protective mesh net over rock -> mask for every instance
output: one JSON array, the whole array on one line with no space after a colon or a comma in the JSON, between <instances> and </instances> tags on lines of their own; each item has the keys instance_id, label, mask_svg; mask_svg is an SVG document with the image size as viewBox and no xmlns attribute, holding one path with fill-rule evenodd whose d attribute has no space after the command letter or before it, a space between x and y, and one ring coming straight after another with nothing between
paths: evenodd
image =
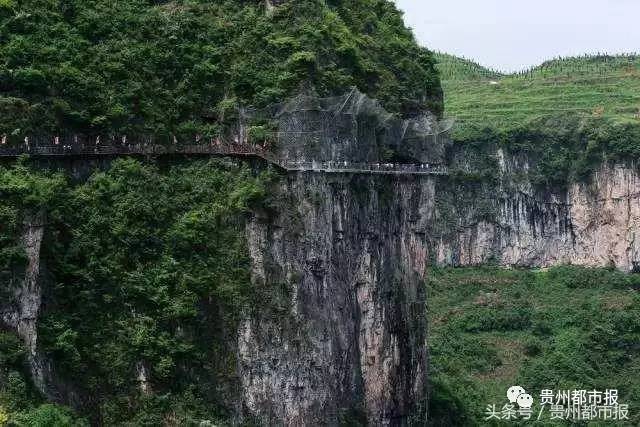
<instances>
[{"instance_id":1,"label":"protective mesh net over rock","mask_svg":"<svg viewBox=\"0 0 640 427\"><path fill-rule=\"evenodd\" d=\"M379 102L354 89L343 96L320 97L312 93L302 93L284 102L259 109L240 109L241 130L245 139L253 144L262 144L284 162L336 161L361 162L378 162L391 161L403 163L442 163L444 148L452 122L442 122L429 112L411 119L403 119L386 111Z\"/></svg>"},{"instance_id":2,"label":"protective mesh net over rock","mask_svg":"<svg viewBox=\"0 0 640 427\"><path fill-rule=\"evenodd\" d=\"M190 135L92 135L71 133L66 135L0 135L0 156L17 156L24 154L46 156L145 155L194 154L237 156L258 156L289 170L354 171L424 173L440 173L446 170L444 164L444 149L451 123L438 121L434 115L427 113L406 120L386 111L379 103L354 89L344 96L322 97L308 93L303 93L284 102L260 109L239 109L238 120L234 120L217 135L196 134Z\"/></svg>"}]
</instances>

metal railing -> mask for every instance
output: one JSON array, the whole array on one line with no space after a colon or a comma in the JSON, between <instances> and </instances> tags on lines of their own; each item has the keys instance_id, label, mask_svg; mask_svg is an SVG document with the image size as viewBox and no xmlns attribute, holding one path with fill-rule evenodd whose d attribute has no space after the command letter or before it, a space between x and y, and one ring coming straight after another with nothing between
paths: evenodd
<instances>
[{"instance_id":1,"label":"metal railing","mask_svg":"<svg viewBox=\"0 0 640 427\"><path fill-rule=\"evenodd\" d=\"M146 156L167 155L207 155L230 156L252 156L259 157L287 171L313 171L331 173L409 174L420 175L444 175L448 174L446 166L426 163L416 164L392 163L372 163L340 161L299 161L281 160L264 145L245 142L224 142L219 139L203 140L199 139L187 144L176 142L165 144L154 143L154 139L148 137L129 140L125 137L117 139L102 140L98 137L92 139L74 136L65 138L56 137L50 138L26 138L20 143L8 143L5 137L0 137L0 157L17 157L23 155L39 157L76 157L142 155Z\"/></svg>"},{"instance_id":2,"label":"metal railing","mask_svg":"<svg viewBox=\"0 0 640 427\"><path fill-rule=\"evenodd\" d=\"M392 163L368 163L356 162L356 163L336 161L313 161L309 162L295 161L288 161L284 162L279 162L281 166L288 170L311 171L316 171L332 173L352 173L407 174L444 175L448 174L448 170L445 166L437 164L422 163L418 164Z\"/></svg>"}]
</instances>

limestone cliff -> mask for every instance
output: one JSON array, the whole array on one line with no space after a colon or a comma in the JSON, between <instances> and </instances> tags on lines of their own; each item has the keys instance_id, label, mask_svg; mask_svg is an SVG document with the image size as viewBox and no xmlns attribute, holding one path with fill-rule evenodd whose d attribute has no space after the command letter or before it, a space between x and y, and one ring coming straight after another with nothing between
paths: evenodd
<instances>
[{"instance_id":1,"label":"limestone cliff","mask_svg":"<svg viewBox=\"0 0 640 427\"><path fill-rule=\"evenodd\" d=\"M442 199L448 199L436 216L441 219L445 216L454 220L445 225L440 224L441 233L435 242L437 263L445 265L471 265L493 262L508 266L545 267L562 264L569 264L593 267L613 266L625 271L636 271L640 260L637 236L640 226L640 178L637 168L632 165L603 164L585 181L571 183L564 189L536 189L526 178L530 166L527 157L506 155L500 150L497 154L500 179L497 185L453 185L443 182L438 191ZM451 193L456 188L455 198Z\"/></svg>"},{"instance_id":2,"label":"limestone cliff","mask_svg":"<svg viewBox=\"0 0 640 427\"><path fill-rule=\"evenodd\" d=\"M427 226L434 196L434 183L432 179L375 177L352 175L333 176L313 173L299 173L284 178L278 191L287 198L271 215L256 214L246 226L252 260L254 284L281 283L287 289L288 308L278 316L259 315L244 321L239 334L240 377L242 381L245 406L265 424L283 423L287 425L334 425L354 417L364 417L371 425L404 424L425 410L426 361L423 276L427 265Z\"/></svg>"},{"instance_id":3,"label":"limestone cliff","mask_svg":"<svg viewBox=\"0 0 640 427\"><path fill-rule=\"evenodd\" d=\"M532 184L529 172L536 161L522 154L497 150L484 153L477 165L473 156L463 152L447 156L450 175L372 175L364 173L283 172L272 189L271 203L249 215L245 229L252 266L252 284L270 300L245 316L237 332L238 417L265 425L335 425L357 421L374 425L413 425L425 419L428 382L424 278L430 265L470 265L491 262L507 266L544 267L569 263L588 266L614 266L627 271L638 270L638 245L636 237L640 224L640 175L633 165L602 164L589 178L560 189L540 188ZM52 365L38 350L37 320L47 281L39 256L45 230L43 215L27 215L22 236L28 261L24 273L10 284L11 299L0 303L3 324L24 340L33 381L47 398L81 407L83 401L65 379L54 378ZM149 369L138 363L134 374L144 394L154 392L147 382ZM483 177L479 165L488 161L493 177ZM334 143L350 144L358 139L338 138ZM334 151L343 154L349 147Z\"/></svg>"},{"instance_id":4,"label":"limestone cliff","mask_svg":"<svg viewBox=\"0 0 640 427\"><path fill-rule=\"evenodd\" d=\"M43 265L41 253L46 227L46 215L44 211L25 213L20 240L24 248L26 257L26 265L23 271L19 271L9 283L1 283L10 292L11 297L0 302L0 327L5 327L15 332L22 341L26 351L27 368L34 386L39 392L50 401L68 404L80 409L86 398L81 396L69 385L67 380L59 377L55 374L52 362L43 352L39 343L38 326L39 316L42 309L43 297L46 291L45 269Z\"/></svg>"},{"instance_id":5,"label":"limestone cliff","mask_svg":"<svg viewBox=\"0 0 640 427\"><path fill-rule=\"evenodd\" d=\"M603 164L589 179L570 184L565 188L539 188L530 177L536 160L521 152L506 152L492 145L459 147L438 136L440 126L432 120L421 128L415 120L395 121L360 94L352 94L339 101L299 98L278 110L280 156L289 162L334 161L380 162L389 148L396 159L412 162L447 163L449 175L374 175L349 173L289 172L272 191L279 199L273 212L256 212L247 224L247 235L253 266L254 286L281 285L283 306L279 313L254 313L246 318L239 331L239 374L242 384L242 401L247 412L264 424L305 425L336 425L347 417L359 416L371 425L408 425L424 416L426 372L423 277L429 265L467 266L492 262L506 266L545 267L562 264L605 267L611 265L630 272L638 267L638 249L640 177L635 167ZM410 154L396 147L413 147ZM413 136L406 130L420 128Z\"/></svg>"},{"instance_id":6,"label":"limestone cliff","mask_svg":"<svg viewBox=\"0 0 640 427\"><path fill-rule=\"evenodd\" d=\"M474 192L466 185L452 186L451 177L380 177L299 173L285 177L277 191L287 197L275 213L256 213L248 223L247 230L255 287L275 282L285 287L286 308L276 316L258 315L245 320L239 332L239 368L245 408L265 424L282 423L286 425L334 425L358 407L371 425L404 425L424 409L426 375L423 277L430 262L442 265L471 265L494 262L507 266L544 267L568 263L589 266L614 266L628 271L637 267L639 246L635 235L640 231L640 179L634 168L604 166L595 174L591 182L572 184L565 192L540 193L525 182L517 185L506 181L497 188ZM511 158L502 163L503 179L512 179L511 168L524 166ZM442 200L452 201L451 195L442 191L456 192L453 224Z\"/></svg>"},{"instance_id":7,"label":"limestone cliff","mask_svg":"<svg viewBox=\"0 0 640 427\"><path fill-rule=\"evenodd\" d=\"M3 301L1 305L2 321L15 331L24 343L30 372L35 386L46 395L48 390L45 381L47 366L40 354L38 347L37 323L42 299L40 251L44 233L44 216L42 212L26 214L21 240L26 252L27 261L23 277L17 279L15 283L8 285L12 288L13 296L12 301Z\"/></svg>"}]
</instances>

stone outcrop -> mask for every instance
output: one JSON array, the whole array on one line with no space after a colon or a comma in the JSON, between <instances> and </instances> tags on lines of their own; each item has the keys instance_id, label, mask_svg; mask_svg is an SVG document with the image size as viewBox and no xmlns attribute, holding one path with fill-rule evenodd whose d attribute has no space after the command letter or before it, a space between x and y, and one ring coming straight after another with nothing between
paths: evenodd
<instances>
[{"instance_id":1,"label":"stone outcrop","mask_svg":"<svg viewBox=\"0 0 640 427\"><path fill-rule=\"evenodd\" d=\"M41 253L46 227L46 215L44 211L25 213L22 232L20 239L25 251L26 259L26 265L23 271L18 274L14 274L14 278L8 283L1 283L11 295L9 299L0 302L0 326L10 329L22 340L26 351L26 360L29 373L34 386L40 393L50 401L68 404L76 408L81 408L88 399L81 396L65 379L59 378L56 374L51 360L44 354L39 345L38 338L38 327L39 315L42 309L43 299L46 289L45 276Z\"/></svg>"},{"instance_id":2,"label":"stone outcrop","mask_svg":"<svg viewBox=\"0 0 640 427\"><path fill-rule=\"evenodd\" d=\"M425 421L427 369L424 277L430 265L468 266L490 262L506 266L547 267L556 265L611 266L630 272L640 268L640 174L635 166L604 164L586 181L573 183L562 189L541 189L530 183L531 160L524 155L493 150L474 157L464 152L447 153L439 138L426 138L437 124L426 119L370 125L370 119L384 114L335 118L336 110L326 108L308 109L299 117L282 117L281 128L303 124L304 135L312 135L316 126L329 127L321 132L326 138L297 139L299 145L285 145L278 148L288 161L328 160L340 161L356 152L358 161L380 161L387 148L410 161L439 161L446 158L451 174L442 176L376 175L350 173L284 172L272 190L270 206L252 213L246 224L247 243L252 263L252 281L265 303L243 319L237 332L238 414L262 425L340 425L358 421L374 425L414 425ZM1 320L24 340L34 384L50 399L81 406L75 390L53 376L50 364L40 355L37 342L37 319L43 295L43 279L40 252L44 232L42 215L27 216L22 237L28 260L23 276L9 285L11 301L0 301ZM134 371L142 394L153 393L148 368L142 359ZM79 181L92 170L80 161L70 163L71 174ZM488 166L494 177L485 179L480 172ZM408 145L401 150L394 149L393 141ZM340 108L348 108L350 100L345 97Z\"/></svg>"},{"instance_id":3,"label":"stone outcrop","mask_svg":"<svg viewBox=\"0 0 640 427\"><path fill-rule=\"evenodd\" d=\"M253 266L254 285L282 284L287 307L280 313L262 313L245 320L239 331L239 362L245 407L264 424L307 425L335 425L355 417L363 417L372 425L402 425L425 410L426 360L423 277L427 264L427 226L434 196L434 182L430 179L299 173L285 178L278 190L286 199L275 213L254 216L246 227Z\"/></svg>"},{"instance_id":4,"label":"stone outcrop","mask_svg":"<svg viewBox=\"0 0 640 427\"><path fill-rule=\"evenodd\" d=\"M23 277L8 285L14 297L9 301L3 301L1 305L2 322L9 327L14 330L24 343L30 372L35 386L41 392L46 395L47 389L45 380L47 368L46 361L42 358L38 348L37 322L42 300L40 250L44 234L44 214L40 212L27 214L24 222L21 240L25 250L27 261Z\"/></svg>"},{"instance_id":5,"label":"stone outcrop","mask_svg":"<svg viewBox=\"0 0 640 427\"><path fill-rule=\"evenodd\" d=\"M449 199L447 216L455 218L453 223L439 227L443 230L434 243L436 252L435 261L442 265L476 265L492 261L505 266L544 267L566 264L594 267L612 266L625 271L637 271L640 260L640 248L637 237L640 227L640 176L635 166L602 164L587 181L571 183L566 189L536 189L525 179L529 166L526 158L510 158L499 152L501 177L500 185L473 192L463 189L455 200ZM444 183L437 190L443 198L453 189Z\"/></svg>"},{"instance_id":6,"label":"stone outcrop","mask_svg":"<svg viewBox=\"0 0 640 427\"><path fill-rule=\"evenodd\" d=\"M369 163L393 162L441 164L443 160L445 135L451 123L439 121L435 116L427 112L414 117L403 119L386 111L379 102L354 89L342 96L321 98L313 94L303 93L281 104L277 104L261 110L243 110L244 125L251 127L252 123L270 122L277 130L270 148L278 160L289 165L308 162Z\"/></svg>"},{"instance_id":7,"label":"stone outcrop","mask_svg":"<svg viewBox=\"0 0 640 427\"><path fill-rule=\"evenodd\" d=\"M248 222L247 229L255 286L282 285L286 290L281 297L286 303L280 313L251 315L239 330L239 367L245 409L264 424L305 425L335 425L347 414L360 410L370 425L406 425L422 416L427 377L423 342L425 338L423 277L429 264L467 266L491 262L506 266L546 267L563 264L604 267L612 265L627 272L638 268L638 233L640 229L640 176L634 167L603 165L590 180L557 191L535 189L527 179L528 159L498 153L499 183L458 182L454 176L374 177L365 175L306 173L289 174L275 191L283 197L276 212L258 213Z\"/></svg>"},{"instance_id":8,"label":"stone outcrop","mask_svg":"<svg viewBox=\"0 0 640 427\"><path fill-rule=\"evenodd\" d=\"M426 372L423 277L429 265L464 266L492 263L506 266L547 267L556 265L613 266L631 272L639 267L637 234L640 226L640 178L636 168L603 164L589 181L573 183L562 189L540 188L531 183L532 160L522 153L508 153L486 144L461 148L438 137L441 125L430 119L391 120L376 103L355 92L337 101L301 96L279 107L276 113L281 133L277 148L279 156L289 162L334 161L380 162L388 149L396 158L411 162L448 162L449 176L373 176L364 174L296 172L285 175L273 191L280 199L272 212L256 212L247 224L247 238L253 265L253 284L271 294L279 288L281 307L278 312L254 312L240 326L238 352L243 408L263 425L336 425L354 416L374 425L407 425L424 421Z\"/></svg>"}]
</instances>

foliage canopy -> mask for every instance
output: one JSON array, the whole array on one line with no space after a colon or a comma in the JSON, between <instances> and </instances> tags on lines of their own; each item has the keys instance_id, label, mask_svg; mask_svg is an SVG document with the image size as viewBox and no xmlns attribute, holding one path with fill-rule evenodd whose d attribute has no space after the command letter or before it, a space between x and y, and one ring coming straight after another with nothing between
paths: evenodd
<instances>
[{"instance_id":1,"label":"foliage canopy","mask_svg":"<svg viewBox=\"0 0 640 427\"><path fill-rule=\"evenodd\" d=\"M0 11L0 133L58 133L70 130L98 134L123 133L178 134L198 131L203 134L215 134L230 117L238 103L260 105L280 101L303 86L313 86L322 95L344 93L352 86L382 101L390 111L409 115L426 107L437 113L442 111L440 83L431 53L418 46L393 3L387 0L289 1L268 13L262 1L198 0L154 1L146 0L24 0L14 3L7 1Z\"/></svg>"}]
</instances>

